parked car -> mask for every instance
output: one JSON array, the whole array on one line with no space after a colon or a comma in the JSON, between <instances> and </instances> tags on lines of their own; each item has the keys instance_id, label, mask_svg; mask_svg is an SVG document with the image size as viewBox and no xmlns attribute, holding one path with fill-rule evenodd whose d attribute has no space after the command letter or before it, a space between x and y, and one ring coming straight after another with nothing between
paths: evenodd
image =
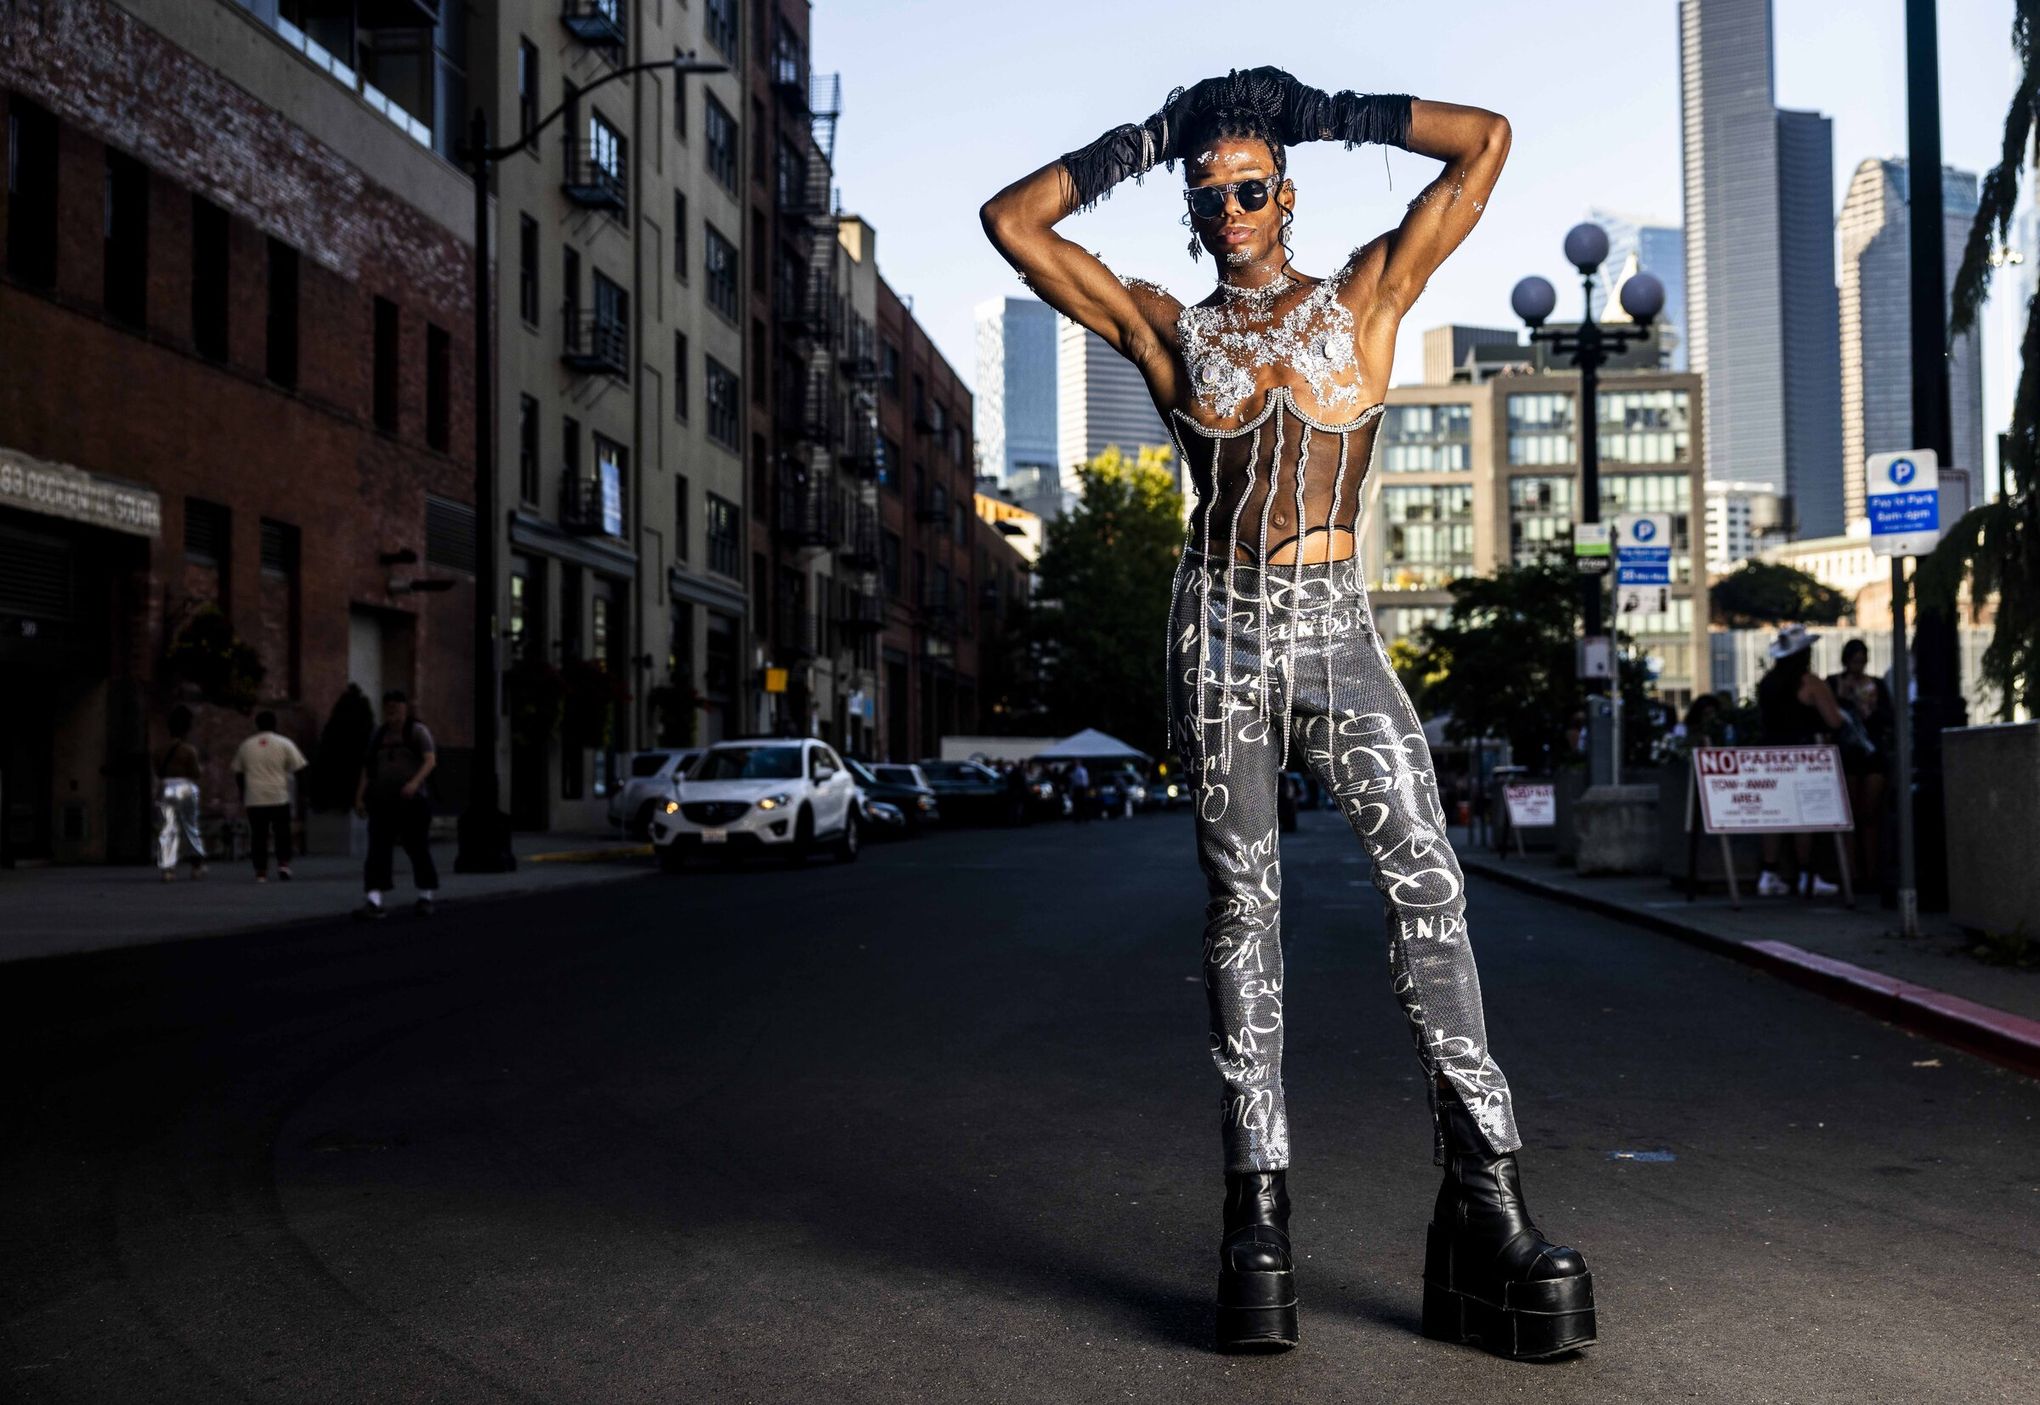
<instances>
[{"instance_id":1,"label":"parked car","mask_svg":"<svg viewBox=\"0 0 2040 1405\"><path fill-rule=\"evenodd\" d=\"M1146 806L1147 786L1137 770L1129 765L1115 768L1100 768L1093 782L1098 794L1099 814L1109 818L1129 817L1138 810Z\"/></svg>"},{"instance_id":2,"label":"parked car","mask_svg":"<svg viewBox=\"0 0 2040 1405\"><path fill-rule=\"evenodd\" d=\"M1152 776L1147 783L1149 807L1162 812L1188 806L1191 802L1191 787L1188 771L1179 771L1172 774Z\"/></svg>"},{"instance_id":3,"label":"parked car","mask_svg":"<svg viewBox=\"0 0 2040 1405\"><path fill-rule=\"evenodd\" d=\"M819 844L827 843L838 861L854 861L860 848L860 806L856 779L828 743L812 737L726 740L708 746L689 768L682 797L667 801L652 818L650 836L664 868L677 872L691 856L709 851L723 856L774 853L792 863L802 863Z\"/></svg>"},{"instance_id":4,"label":"parked car","mask_svg":"<svg viewBox=\"0 0 2040 1405\"><path fill-rule=\"evenodd\" d=\"M943 816L953 822L993 823L1005 814L1005 779L989 768L976 762L924 759L918 763L918 769L935 792Z\"/></svg>"},{"instance_id":5,"label":"parked car","mask_svg":"<svg viewBox=\"0 0 2040 1405\"><path fill-rule=\"evenodd\" d=\"M936 794L915 765L869 762L857 757L846 757L845 762L869 800L891 804L901 812L906 833L915 835L924 824L936 822L940 817L940 805Z\"/></svg>"},{"instance_id":6,"label":"parked car","mask_svg":"<svg viewBox=\"0 0 2040 1405\"><path fill-rule=\"evenodd\" d=\"M644 750L635 753L629 761L626 775L611 796L607 812L610 825L634 838L647 837L651 820L667 801L678 798L677 782L694 759L700 755L701 747Z\"/></svg>"},{"instance_id":7,"label":"parked car","mask_svg":"<svg viewBox=\"0 0 2040 1405\"><path fill-rule=\"evenodd\" d=\"M906 838L909 832L907 819L898 805L890 802L871 799L860 790L860 799L863 826L870 838Z\"/></svg>"}]
</instances>

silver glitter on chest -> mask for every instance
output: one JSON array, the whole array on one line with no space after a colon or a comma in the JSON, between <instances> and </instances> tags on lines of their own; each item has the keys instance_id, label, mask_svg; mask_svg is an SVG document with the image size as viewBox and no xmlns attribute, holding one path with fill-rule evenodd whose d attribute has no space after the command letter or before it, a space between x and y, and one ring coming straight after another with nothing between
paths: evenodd
<instances>
[{"instance_id":1,"label":"silver glitter on chest","mask_svg":"<svg viewBox=\"0 0 2040 1405\"><path fill-rule=\"evenodd\" d=\"M1256 391L1256 370L1281 365L1301 374L1324 413L1355 405L1360 397L1360 377L1351 384L1338 384L1338 377L1355 367L1353 315L1335 296L1335 279L1323 280L1279 318L1273 316L1274 302L1295 281L1283 273L1262 288L1241 292L1221 283L1222 301L1216 305L1184 307L1176 323L1180 348L1190 374L1195 401L1218 418L1232 418Z\"/></svg>"}]
</instances>

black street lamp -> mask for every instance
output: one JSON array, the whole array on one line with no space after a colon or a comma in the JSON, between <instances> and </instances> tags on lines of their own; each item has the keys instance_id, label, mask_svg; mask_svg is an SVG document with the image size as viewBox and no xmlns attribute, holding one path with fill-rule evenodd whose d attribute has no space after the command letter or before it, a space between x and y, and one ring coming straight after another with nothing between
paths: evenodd
<instances>
[{"instance_id":1,"label":"black street lamp","mask_svg":"<svg viewBox=\"0 0 2040 1405\"><path fill-rule=\"evenodd\" d=\"M500 674L498 659L496 490L498 473L494 453L487 168L528 148L548 126L594 91L614 81L646 71L671 71L679 82L684 75L728 72L727 64L696 62L691 54L617 68L569 97L510 144L490 147L486 109L476 107L460 155L472 178L474 194L474 361L475 515L477 534L473 677L474 755L468 803L459 820L455 871L466 873L504 873L515 869L508 818L500 808L496 757Z\"/></svg>"},{"instance_id":2,"label":"black street lamp","mask_svg":"<svg viewBox=\"0 0 2040 1405\"><path fill-rule=\"evenodd\" d=\"M1557 356L1568 356L1579 371L1581 523L1591 525L1600 523L1597 393L1599 369L1612 357L1654 336L1652 321L1664 307L1664 287L1654 275L1640 271L1623 282L1619 302L1633 322L1602 325L1595 319L1593 309L1596 275L1609 252L1608 234L1598 225L1588 222L1575 225L1564 238L1565 257L1581 273L1586 315L1578 327L1544 327L1558 300L1551 282L1535 275L1520 280L1511 293L1512 307L1530 328L1531 342L1548 345ZM1582 571L1583 633L1589 641L1600 639L1603 631L1603 588L1598 574ZM1589 693L1603 692L1601 678L1585 679ZM1611 674L1615 672L1614 651L1606 650Z\"/></svg>"}]
</instances>

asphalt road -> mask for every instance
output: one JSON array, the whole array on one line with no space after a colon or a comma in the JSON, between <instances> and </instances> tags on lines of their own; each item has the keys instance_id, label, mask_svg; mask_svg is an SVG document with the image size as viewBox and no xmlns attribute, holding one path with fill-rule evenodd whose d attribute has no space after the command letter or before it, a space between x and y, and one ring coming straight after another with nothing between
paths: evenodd
<instances>
[{"instance_id":1,"label":"asphalt road","mask_svg":"<svg viewBox=\"0 0 2040 1405\"><path fill-rule=\"evenodd\" d=\"M1335 815L1311 814L1287 837L1289 1069L1303 1344L1279 1358L1224 1358L1208 1350L1221 1179L1198 955L1203 894L1185 817L934 836L806 870L656 876L361 926L338 924L7 967L0 985L0 1399L29 1401L1482 1401L2033 1401L2040 1396L2040 1085L1666 938L1476 881L1470 914L1495 1052L1517 1095L1526 1197L1546 1232L1583 1250L1597 1282L1601 1343L1565 1360L1516 1364L1417 1334L1423 1230L1436 1184L1419 1066L1390 991L1379 908L1354 842Z\"/></svg>"}]
</instances>

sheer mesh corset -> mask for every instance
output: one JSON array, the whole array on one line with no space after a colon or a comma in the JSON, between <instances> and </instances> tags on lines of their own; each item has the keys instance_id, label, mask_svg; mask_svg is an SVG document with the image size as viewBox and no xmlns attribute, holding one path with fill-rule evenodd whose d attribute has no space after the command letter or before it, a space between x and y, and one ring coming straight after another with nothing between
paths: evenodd
<instances>
[{"instance_id":1,"label":"sheer mesh corset","mask_svg":"<svg viewBox=\"0 0 2040 1405\"><path fill-rule=\"evenodd\" d=\"M1256 622L1266 621L1270 590L1279 589L1285 574L1300 586L1306 554L1338 560L1357 559L1362 488L1386 402L1374 404L1349 420L1333 424L1308 415L1297 403L1291 386L1276 384L1265 392L1263 408L1254 418L1232 429L1212 429L1176 407L1169 410L1170 433L1196 501L1189 515L1174 587L1177 595L1196 554L1202 606L1195 628L1204 629L1211 619L1210 582L1216 573L1228 598L1253 604ZM1217 671L1199 664L1194 726L1205 725L1204 683L1230 686L1230 623L1217 643ZM1166 709L1166 744L1188 753L1197 747L1196 737L1177 738L1176 680L1171 678ZM1173 608L1168 628L1171 640L1182 626ZM1283 763L1287 761L1287 733L1284 729ZM1230 602L1223 618L1232 619Z\"/></svg>"}]
</instances>

